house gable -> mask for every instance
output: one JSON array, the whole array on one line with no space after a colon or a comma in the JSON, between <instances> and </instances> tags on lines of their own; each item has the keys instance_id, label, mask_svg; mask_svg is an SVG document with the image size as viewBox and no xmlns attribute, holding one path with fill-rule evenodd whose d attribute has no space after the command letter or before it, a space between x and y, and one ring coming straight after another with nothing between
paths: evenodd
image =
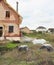
<instances>
[{"instance_id":1,"label":"house gable","mask_svg":"<svg viewBox=\"0 0 54 65\"><path fill-rule=\"evenodd\" d=\"M3 6L0 2L0 10L1 8L0 13L1 17L0 15L0 20L7 20L5 19L12 20L16 20L15 16L14 16L12 11L8 8L4 8L4 4ZM6 18L6 11L10 11L10 18Z\"/></svg>"},{"instance_id":2,"label":"house gable","mask_svg":"<svg viewBox=\"0 0 54 65\"><path fill-rule=\"evenodd\" d=\"M22 17L18 14L17 13L9 4L3 1L1 1L0 4L0 15L3 15L1 16L0 16L0 20L6 20L4 21L10 20L8 21L12 20L10 21L16 21L17 24L20 24L22 20ZM10 18L7 18L6 15L6 11L10 11Z\"/></svg>"}]
</instances>

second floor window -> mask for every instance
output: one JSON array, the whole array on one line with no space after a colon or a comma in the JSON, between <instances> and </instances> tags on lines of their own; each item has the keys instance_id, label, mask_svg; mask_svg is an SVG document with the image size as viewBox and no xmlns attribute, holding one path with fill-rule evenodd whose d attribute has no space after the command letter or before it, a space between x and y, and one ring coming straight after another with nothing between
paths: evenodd
<instances>
[{"instance_id":1,"label":"second floor window","mask_svg":"<svg viewBox=\"0 0 54 65\"><path fill-rule=\"evenodd\" d=\"M6 11L6 17L8 17L9 19L10 15L10 11Z\"/></svg>"}]
</instances>

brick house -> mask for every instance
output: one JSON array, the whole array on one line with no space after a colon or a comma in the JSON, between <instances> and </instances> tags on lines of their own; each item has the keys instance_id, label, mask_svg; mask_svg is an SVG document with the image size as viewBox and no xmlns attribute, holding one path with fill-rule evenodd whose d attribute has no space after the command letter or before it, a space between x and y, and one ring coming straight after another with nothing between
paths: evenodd
<instances>
[{"instance_id":1,"label":"brick house","mask_svg":"<svg viewBox=\"0 0 54 65\"><path fill-rule=\"evenodd\" d=\"M22 21L22 17L9 5L6 1L7 0L0 0L0 40L2 40L6 39L11 40L9 41L16 40L14 41L20 40L20 28L19 27Z\"/></svg>"},{"instance_id":2,"label":"brick house","mask_svg":"<svg viewBox=\"0 0 54 65\"><path fill-rule=\"evenodd\" d=\"M21 30L21 32L29 34L34 32L32 31L27 27L22 27Z\"/></svg>"}]
</instances>

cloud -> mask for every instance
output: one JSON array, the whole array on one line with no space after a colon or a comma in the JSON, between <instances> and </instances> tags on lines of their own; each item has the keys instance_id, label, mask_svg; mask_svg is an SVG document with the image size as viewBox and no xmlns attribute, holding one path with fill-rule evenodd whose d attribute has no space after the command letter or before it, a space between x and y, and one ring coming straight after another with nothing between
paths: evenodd
<instances>
[{"instance_id":1,"label":"cloud","mask_svg":"<svg viewBox=\"0 0 54 65\"><path fill-rule=\"evenodd\" d=\"M22 15L23 19L21 26L22 27L23 26L27 26L31 29L37 29L35 28L41 25L45 26L46 27L54 27L54 0L16 0L10 1L12 0L7 0L12 6L15 10L16 8L16 1L19 1L19 13ZM14 3L14 4L13 5L13 3Z\"/></svg>"}]
</instances>

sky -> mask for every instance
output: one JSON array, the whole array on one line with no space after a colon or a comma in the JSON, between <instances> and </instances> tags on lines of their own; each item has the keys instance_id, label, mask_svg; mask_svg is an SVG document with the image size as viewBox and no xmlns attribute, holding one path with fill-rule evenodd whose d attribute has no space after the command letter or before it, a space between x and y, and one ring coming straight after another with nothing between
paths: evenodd
<instances>
[{"instance_id":1,"label":"sky","mask_svg":"<svg viewBox=\"0 0 54 65\"><path fill-rule=\"evenodd\" d=\"M23 17L22 23L21 23L20 27L25 27L26 26L31 29L35 29L39 26L43 26L47 28L54 28L54 0L7 0L7 1L16 11L16 2L18 1L19 2L18 9L19 14Z\"/></svg>"}]
</instances>

